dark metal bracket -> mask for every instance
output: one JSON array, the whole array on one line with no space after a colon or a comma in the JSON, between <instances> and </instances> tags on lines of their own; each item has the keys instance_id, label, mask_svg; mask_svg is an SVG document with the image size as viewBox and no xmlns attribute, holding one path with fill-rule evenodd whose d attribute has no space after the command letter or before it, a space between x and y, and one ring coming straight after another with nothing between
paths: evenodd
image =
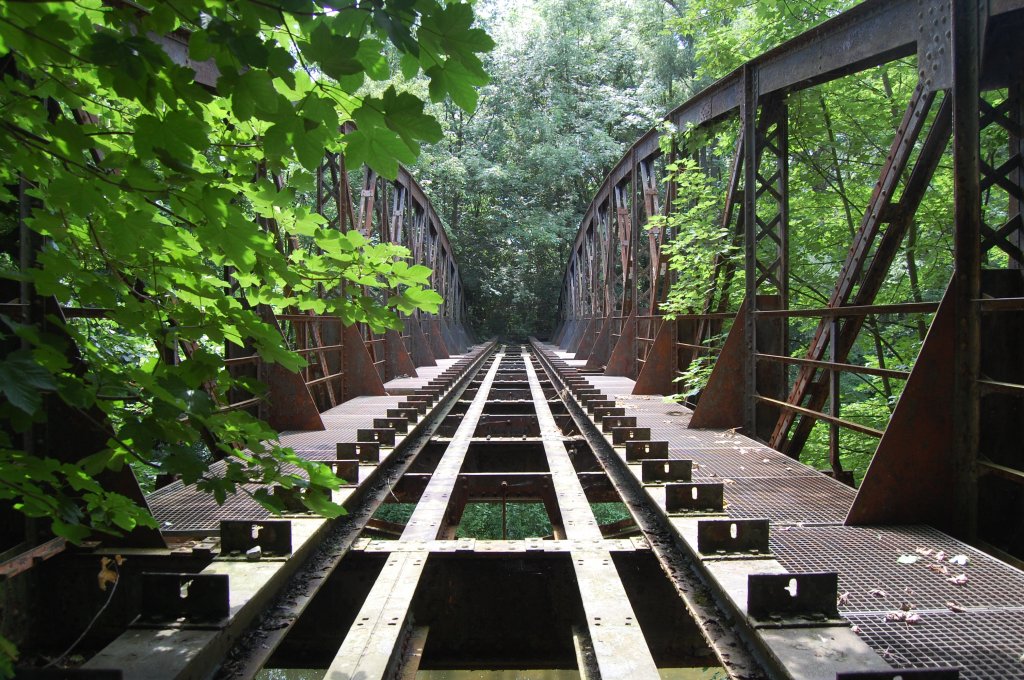
<instances>
[{"instance_id":1,"label":"dark metal bracket","mask_svg":"<svg viewBox=\"0 0 1024 680\"><path fill-rule=\"evenodd\" d=\"M600 407L593 409L593 414L595 422L601 422L604 417L625 416L625 408L621 407Z\"/></svg>"},{"instance_id":2,"label":"dark metal bracket","mask_svg":"<svg viewBox=\"0 0 1024 680\"><path fill-rule=\"evenodd\" d=\"M361 428L357 430L357 441L362 442L374 442L384 446L395 446L395 430L391 428Z\"/></svg>"},{"instance_id":3,"label":"dark metal bracket","mask_svg":"<svg viewBox=\"0 0 1024 680\"><path fill-rule=\"evenodd\" d=\"M642 466L642 482L646 484L651 483L678 482L690 482L692 478L692 460L656 459L644 459L640 461Z\"/></svg>"},{"instance_id":4,"label":"dark metal bracket","mask_svg":"<svg viewBox=\"0 0 1024 680\"><path fill-rule=\"evenodd\" d=\"M712 483L674 483L665 485L666 501L666 511L670 513L688 514L697 513L724 513L724 484L720 482Z\"/></svg>"},{"instance_id":5,"label":"dark metal bracket","mask_svg":"<svg viewBox=\"0 0 1024 680\"><path fill-rule=\"evenodd\" d=\"M343 486L356 486L359 481L359 460L355 459L332 460L327 463L332 469L336 477L344 481Z\"/></svg>"},{"instance_id":6,"label":"dark metal bracket","mask_svg":"<svg viewBox=\"0 0 1024 680\"><path fill-rule=\"evenodd\" d=\"M228 574L160 573L142 573L141 578L142 597L140 614L131 627L140 628L160 627L220 628L225 625L230 612L229 595L229 579Z\"/></svg>"},{"instance_id":7,"label":"dark metal bracket","mask_svg":"<svg viewBox=\"0 0 1024 680\"><path fill-rule=\"evenodd\" d=\"M839 614L837 602L838 592L838 572L812 572L808 573L767 574L749 574L747 612L757 627L789 627L835 625L849 625Z\"/></svg>"},{"instance_id":8,"label":"dark metal bracket","mask_svg":"<svg viewBox=\"0 0 1024 680\"><path fill-rule=\"evenodd\" d=\"M635 428L637 425L637 420L635 416L609 416L602 419L602 432L607 433L612 432L614 428Z\"/></svg>"},{"instance_id":9,"label":"dark metal bracket","mask_svg":"<svg viewBox=\"0 0 1024 680\"><path fill-rule=\"evenodd\" d=\"M644 427L618 427L611 430L613 445L623 445L627 442L633 440L650 440L651 434L650 428Z\"/></svg>"},{"instance_id":10,"label":"dark metal bracket","mask_svg":"<svg viewBox=\"0 0 1024 680\"><path fill-rule=\"evenodd\" d=\"M340 442L336 444L337 450L336 456L337 460L356 460L363 462L376 464L380 462L380 444L376 442Z\"/></svg>"},{"instance_id":11,"label":"dark metal bracket","mask_svg":"<svg viewBox=\"0 0 1024 680\"><path fill-rule=\"evenodd\" d=\"M406 418L387 418L373 418L373 428L378 429L391 428L397 432L404 434L408 432L409 422Z\"/></svg>"},{"instance_id":12,"label":"dark metal bracket","mask_svg":"<svg viewBox=\"0 0 1024 680\"><path fill-rule=\"evenodd\" d=\"M226 555L237 552L243 553L258 545L265 554L284 556L292 554L292 526L290 520L220 520L221 554Z\"/></svg>"},{"instance_id":13,"label":"dark metal bracket","mask_svg":"<svg viewBox=\"0 0 1024 680\"><path fill-rule=\"evenodd\" d=\"M646 459L668 459L668 441L652 441L648 440L637 440L626 442L626 458L627 462L635 462Z\"/></svg>"},{"instance_id":14,"label":"dark metal bracket","mask_svg":"<svg viewBox=\"0 0 1024 680\"><path fill-rule=\"evenodd\" d=\"M697 541L698 551L709 559L765 557L771 557L769 542L770 527L768 519L710 519L698 521Z\"/></svg>"}]
</instances>

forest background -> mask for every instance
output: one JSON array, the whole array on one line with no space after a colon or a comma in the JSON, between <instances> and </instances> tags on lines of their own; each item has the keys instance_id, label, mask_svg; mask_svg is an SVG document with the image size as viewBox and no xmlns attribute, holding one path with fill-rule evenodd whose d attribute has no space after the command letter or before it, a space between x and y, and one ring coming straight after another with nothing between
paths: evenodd
<instances>
[{"instance_id":1,"label":"forest background","mask_svg":"<svg viewBox=\"0 0 1024 680\"><path fill-rule=\"evenodd\" d=\"M441 103L434 112L444 127L444 141L425 148L415 170L448 228L466 286L469 318L478 336L522 340L531 335L546 337L556 327L563 272L581 220L605 176L634 141L682 102L747 61L856 4L849 0L481 0L476 13L497 46L483 59L491 77L473 114ZM820 307L826 303L917 80L916 62L910 57L789 96L790 152L791 307ZM681 280L663 313L697 312L709 284L710 261L730 239L720 228L724 191L737 133L735 121L724 123L698 143L707 151L708 178L687 186L675 225L680 236L669 248ZM948 157L940 166L877 302L938 301L947 285L951 259L951 183ZM930 322L929 314L870 317L850 362L899 369L911 368ZM901 381L844 373L841 385L844 418L882 429L902 389ZM845 430L840 434L844 465L859 483L874 450L875 439ZM827 468L828 427L819 421L804 452L806 462ZM790 324L790 353L803 356L817 321L796 319ZM680 382L679 395L694 396L706 380L711 364L697 364ZM995 198L986 197L986 211L1003 211ZM982 140L994 154L1000 140ZM728 308L735 310L741 301L735 292Z\"/></svg>"},{"instance_id":2,"label":"forest background","mask_svg":"<svg viewBox=\"0 0 1024 680\"><path fill-rule=\"evenodd\" d=\"M0 339L33 347L5 357L1 415L18 435L42 424L44 393L82 411L100 407L116 429L107 449L83 464L57 464L0 438L0 500L15 500L26 515L52 518L54 533L80 540L91 527L128 529L153 519L99 487L92 475L130 461L146 485L155 470L179 474L221 498L246 482L284 482L306 488L306 504L320 513L338 512L325 493L339 480L279 447L260 448L274 432L245 414L221 414L200 388L219 376L219 390L260 387L226 380L223 358L205 345L252 340L263 357L294 368L302 363L211 272L229 269L254 303L330 312L382 328L398 321L369 298L320 299L319 288L338 289L336 278L403 292L386 303L400 311L437 309L426 269L394 265L393 252L348 235L344 245L308 210L312 174L326 149L392 177L399 161L410 165L445 223L465 284L468 318L478 338L546 337L555 328L564 267L583 215L600 183L633 141L689 97L750 59L854 5L853 0L480 0L471 6L434 0L359 4L357 13L296 14L287 20L267 4L193 0L187 7L218 18L196 34L192 56L215 58L227 86L214 98L133 32L95 33L95 18L50 21L40 3L13 3L0 13L0 42L17 54L24 79L6 79L0 88L10 120L0 148L7 187L36 182L38 208L29 228L63 246L49 248L31 279L42 293L87 306L113 308L117 332L78 335L90 373L74 375L51 339L7 321ZM819 307L826 303L917 80L914 60L907 58L790 95L790 307ZM679 282L662 313L700 312L713 256L730 254L719 216L737 131L733 120L701 136L677 139L687 150L703 147L704 172L688 174L670 225L678 236L667 247ZM936 301L947 287L951 260L952 187L948 158L937 172L877 302ZM898 369L912 367L931 318L877 315L869 320L849 362ZM843 418L883 428L902 387L889 378L843 375ZM876 442L852 431L841 434L845 468L861 478ZM117 102L116 115L99 115L86 132L53 113L77 109L84 102ZM804 461L825 468L828 430L818 423L804 452ZM161 35L180 23L170 3L155 3L147 25ZM301 247L278 249L253 217L273 221ZM801 355L816 322L792 321L789 352ZM697 395L709 366L698 363L679 385L682 398ZM101 162L71 162L49 147L25 143L53 138L72 160L99 148ZM982 139L987 164L997 168L1006 139ZM204 477L212 452L232 459L221 477ZM286 173L293 187L273 188L258 163ZM1005 195L985 193L985 213L1006 213ZM128 11L93 1L74 6L115 17ZM14 18L60 35L60 42L41 40ZM358 129L338 138L339 112L358 122ZM172 351L182 340L199 348L180 363ZM17 215L8 212L0 236L12 234ZM308 480L282 471L285 464L301 465ZM71 67L70 88L53 64ZM239 459L236 442L259 452ZM93 248L105 235L114 249ZM112 287L110 271L124 274Z\"/></svg>"},{"instance_id":3,"label":"forest background","mask_svg":"<svg viewBox=\"0 0 1024 680\"><path fill-rule=\"evenodd\" d=\"M20 433L42 417L41 389L77 408L102 407L118 434L87 470L13 451L0 461L0 498L18 499L27 515L54 518L54 531L79 539L89 525L129 528L152 519L98 489L84 518L72 492L58 497L38 484L77 488L97 470L130 461L147 484L156 470L180 474L222 497L248 480L303 485L314 510L338 512L324 499L335 478L308 464L308 482L282 472L282 463L302 464L289 451L259 447L273 432L244 414L221 414L198 387L215 382L221 390L260 387L226 379L222 357L207 344L250 339L267 358L294 367L301 362L210 273L229 266L252 303L330 312L381 326L397 322L370 299L319 299L320 281L332 277L403 290L387 304L403 311L437 308L423 268L392 266L392 253L349 236L343 248L309 211L312 175L325 147L392 177L399 161L411 165L445 224L466 286L467 317L478 338L546 337L556 325L563 270L582 217L602 180L634 140L687 98L746 61L854 5L852 0L480 0L471 6L434 1L372 5L376 35L358 42L357 60L337 59L369 25L362 13L300 15L272 30L279 17L259 2L228 6L196 0L196 6L225 16L198 34L190 48L203 58L214 54L226 75L230 102L200 92L155 49L146 54L153 67L138 87L138 61L111 61L107 33L93 40L92 19L66 26L63 46L24 37L13 21L0 34L20 50L22 68L35 68L39 92L74 110L84 97L53 79L50 63L72 63L86 97L119 101L133 130L118 129L102 116L88 139L76 125L53 124L36 93L11 79L4 93L37 136L56 135L80 155L97 144L107 151L105 165L128 168L149 182L157 171L161 188L113 183L89 164L57 163L13 134L2 149L8 168L38 169L39 200L48 202L32 228L68 247L50 248L33 281L44 292L84 306L115 307L117 332L77 330L91 373L73 376L44 339L8 323L22 343L37 344L31 356L14 353L3 365L15 383L40 388L13 393L2 411ZM820 307L826 302L916 81L916 65L908 58L793 94L788 99L790 126L790 306ZM724 189L737 137L735 120L676 141L691 152L702 148L702 170L680 174L680 197L668 224L676 235L666 248L678 282L661 313L700 312L714 256L735 255L720 224ZM940 167L878 301L937 300L945 289L950 269L951 181L948 161ZM928 315L897 318L878 315L869 320L850 362L898 369L911 367L927 329ZM901 389L892 379L843 375L843 417L883 428ZM876 442L854 432L842 433L845 468L862 476ZM204 477L211 454L238 458L231 441L261 451L257 458L234 461L223 477ZM301 247L276 249L253 216L274 220ZM806 449L806 461L824 468L827 431L819 422ZM698 361L679 384L682 398L697 395L710 366ZM792 321L788 352L802 354L816 322ZM293 184L279 190L251 168L267 161ZM19 3L13 17L53 25L36 3ZM179 20L160 3L148 20L160 34ZM100 215L118 252L96 247L95 217ZM170 191L181 207L145 200L147 191ZM359 124L341 139L336 134L339 110ZM173 350L182 340L202 349L179 363ZM743 286L736 280L727 307L735 312ZM192 227L222 223L221 213L230 214L230 229ZM191 257L206 243L217 259ZM112 22L121 12L93 2ZM985 211L1007 211L986 195ZM140 222L162 224L162 230L134 228ZM109 270L125 273L111 289ZM72 37L89 49L69 52ZM164 149L164 137L188 142ZM153 241L142 248L124 234ZM214 176L225 191L207 191ZM988 139L993 154L1006 140ZM129 30L123 49L136 50ZM205 154L214 141L222 155ZM241 190L245 202L226 198Z\"/></svg>"}]
</instances>

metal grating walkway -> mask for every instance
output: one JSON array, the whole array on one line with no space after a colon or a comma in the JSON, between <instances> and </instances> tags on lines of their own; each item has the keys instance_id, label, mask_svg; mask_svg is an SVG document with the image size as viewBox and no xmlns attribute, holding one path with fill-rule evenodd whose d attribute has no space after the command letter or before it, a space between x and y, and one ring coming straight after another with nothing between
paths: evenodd
<instances>
[{"instance_id":1,"label":"metal grating walkway","mask_svg":"<svg viewBox=\"0 0 1024 680\"><path fill-rule=\"evenodd\" d=\"M767 518L770 523L770 555L787 573L838 572L838 609L852 630L892 668L960 668L961 678L1024 678L1024 572L928 526L858 527L843 525L857 491L754 440L733 431L686 429L693 412L678 404L665 402L661 397L632 395L633 380L575 373L578 362L568 360L564 373L599 391L650 433L650 439L668 442L669 459L691 460L693 482L722 482L725 518ZM735 569L724 563L711 569L726 590L739 587L727 583ZM695 540L696 519L675 521L687 540ZM646 485L653 499L664 507L665 495L661 485ZM552 357L571 359L571 355L546 345L538 345ZM639 478L640 464L630 464L628 469ZM761 570L770 570L764 555ZM758 562L749 562L755 572Z\"/></svg>"}]
</instances>

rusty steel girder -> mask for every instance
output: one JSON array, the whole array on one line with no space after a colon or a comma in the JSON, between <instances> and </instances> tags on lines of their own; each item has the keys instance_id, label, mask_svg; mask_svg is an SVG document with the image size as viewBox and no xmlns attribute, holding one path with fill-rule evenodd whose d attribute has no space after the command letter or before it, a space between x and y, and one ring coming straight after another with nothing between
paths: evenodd
<instances>
[{"instance_id":1,"label":"rusty steel girder","mask_svg":"<svg viewBox=\"0 0 1024 680\"><path fill-rule=\"evenodd\" d=\"M1013 313L1024 309L1024 216L1024 109L1019 65L1024 43L1024 1L952 2L941 0L869 0L747 63L665 116L677 131L735 121L740 128L719 222L743 260L719 259L702 308L666 321L658 309L673 281L660 247L674 236L664 228L642 229L656 215L671 216L676 196L657 192L665 163L658 127L639 138L607 176L584 216L566 266L560 300L560 331L554 342L586 363L584 370L634 378L636 395L677 391L670 378L698 358L719 355L693 421L739 428L798 459L815 422L829 423L832 475L849 480L838 453L840 428L882 437L882 453L869 469L865 489L871 492L849 521L932 521L964 538L999 542L997 527L979 523L979 506L1024 503L1024 460L1017 444L1024 392L1024 359L1019 351L1020 326ZM787 95L914 55L919 78L827 304L823 310L789 310L788 118ZM902 306L874 304L942 158L954 160L955 253L945 321L930 332L920 355L949 375L915 378L905 371L894 379L909 380L907 399L927 393L929 384L950 385L952 413L900 403L884 432L840 418L839 371L857 371L847 360L870 314L916 312L920 299ZM818 328L806 347L791 346L788 319L797 316L818 316ZM908 438L925 417L952 419L934 424L955 450L936 445L942 437ZM998 222L982 218L981 197L1000 193L1008 209ZM1008 149L994 158L980 156L981 133L1008 137ZM944 510L924 497L924 488L952 487L953 496ZM885 495L907 486L913 490L898 503L885 503ZM910 469L923 470L934 483L909 484ZM730 285L742 272L743 296L730 295ZM908 462L889 450L917 445ZM726 351L706 343L727 330ZM795 381L786 374L786 364L796 364ZM712 414L714 404L728 407Z\"/></svg>"}]
</instances>

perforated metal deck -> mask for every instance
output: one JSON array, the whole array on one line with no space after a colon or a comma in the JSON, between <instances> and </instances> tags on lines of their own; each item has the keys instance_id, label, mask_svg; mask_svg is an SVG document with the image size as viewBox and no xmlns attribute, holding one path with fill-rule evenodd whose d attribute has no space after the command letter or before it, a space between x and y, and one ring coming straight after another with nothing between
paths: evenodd
<instances>
[{"instance_id":1,"label":"perforated metal deck","mask_svg":"<svg viewBox=\"0 0 1024 680\"><path fill-rule=\"evenodd\" d=\"M1024 610L957 613L947 612L923 612L921 623L913 624L885 622L878 614L851 614L846 617L858 628L860 636L894 667L930 668L957 667L961 672L960 677L966 680L983 679L1011 679L1024 677L1024 664L1019 660L1024 651Z\"/></svg>"}]
</instances>

